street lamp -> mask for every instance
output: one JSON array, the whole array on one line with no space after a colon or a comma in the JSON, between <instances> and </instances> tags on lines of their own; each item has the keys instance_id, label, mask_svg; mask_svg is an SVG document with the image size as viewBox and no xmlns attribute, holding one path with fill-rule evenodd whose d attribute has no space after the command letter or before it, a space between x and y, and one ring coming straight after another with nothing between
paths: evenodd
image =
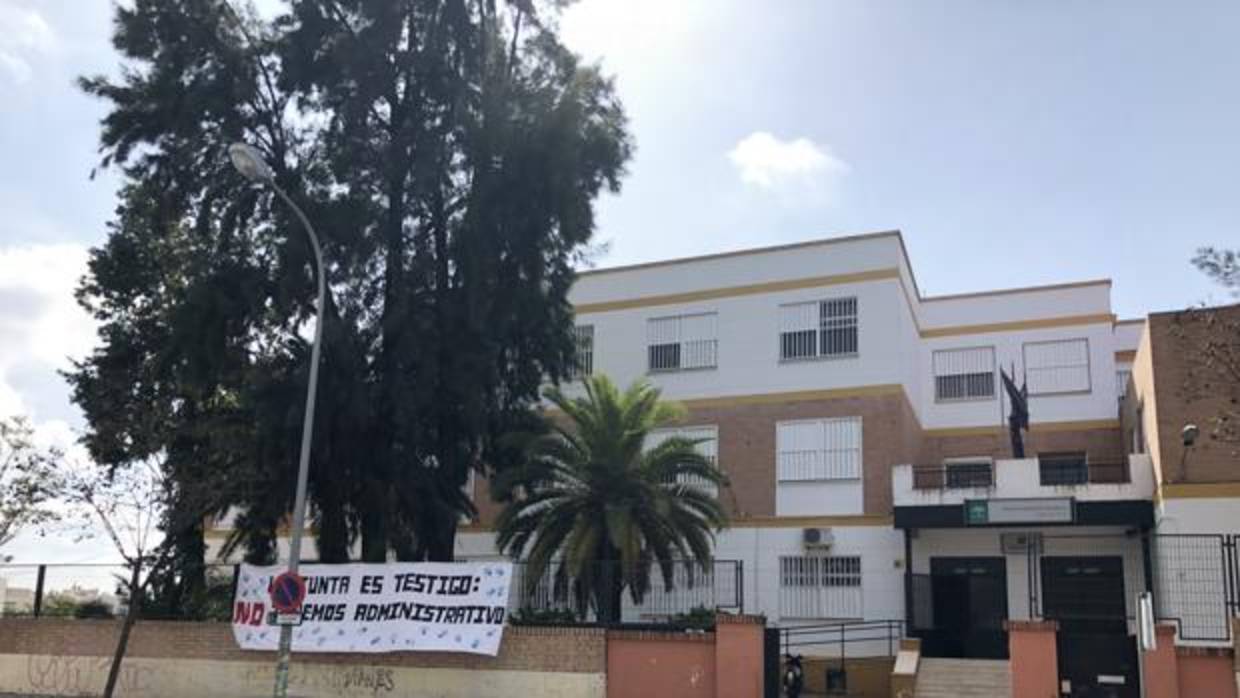
<instances>
[{"instance_id":1,"label":"street lamp","mask_svg":"<svg viewBox=\"0 0 1240 698\"><path fill-rule=\"evenodd\" d=\"M297 574L300 564L302 536L305 522L305 505L319 363L325 302L325 272L321 248L313 227L304 213L274 180L273 172L258 150L243 143L234 143L227 148L230 160L239 173L253 182L270 186L293 211L301 221L314 253L317 279L317 312L302 433L298 474L287 571ZM280 635L274 696L278 698L287 697L293 626L282 625Z\"/></svg>"}]
</instances>

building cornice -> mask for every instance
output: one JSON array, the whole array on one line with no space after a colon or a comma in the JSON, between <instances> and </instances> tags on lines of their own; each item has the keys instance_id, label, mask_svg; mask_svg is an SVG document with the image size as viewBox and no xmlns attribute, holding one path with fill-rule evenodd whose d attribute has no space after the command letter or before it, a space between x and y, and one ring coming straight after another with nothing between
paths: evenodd
<instances>
[{"instance_id":1,"label":"building cornice","mask_svg":"<svg viewBox=\"0 0 1240 698\"><path fill-rule=\"evenodd\" d=\"M1108 313L1044 318L994 323L954 326L923 329L919 332L922 338L931 338L1036 329L1041 329L1070 326L1112 323L1115 315Z\"/></svg>"},{"instance_id":2,"label":"building cornice","mask_svg":"<svg viewBox=\"0 0 1240 698\"><path fill-rule=\"evenodd\" d=\"M899 278L899 268L883 268L859 272L815 277L810 277L700 290L696 291L638 297L613 301L579 304L574 309L577 314L588 314L655 306L690 303L727 298L838 285Z\"/></svg>"}]
</instances>

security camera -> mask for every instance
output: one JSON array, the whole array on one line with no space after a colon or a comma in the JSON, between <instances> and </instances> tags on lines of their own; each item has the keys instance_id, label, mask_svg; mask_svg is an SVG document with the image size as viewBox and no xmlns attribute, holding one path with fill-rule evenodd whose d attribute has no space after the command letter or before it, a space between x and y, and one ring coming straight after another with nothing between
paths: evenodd
<instances>
[{"instance_id":1,"label":"security camera","mask_svg":"<svg viewBox=\"0 0 1240 698\"><path fill-rule=\"evenodd\" d=\"M1199 428L1194 424L1191 423L1184 426L1181 433L1183 445L1186 447L1190 447L1194 445L1199 433Z\"/></svg>"}]
</instances>

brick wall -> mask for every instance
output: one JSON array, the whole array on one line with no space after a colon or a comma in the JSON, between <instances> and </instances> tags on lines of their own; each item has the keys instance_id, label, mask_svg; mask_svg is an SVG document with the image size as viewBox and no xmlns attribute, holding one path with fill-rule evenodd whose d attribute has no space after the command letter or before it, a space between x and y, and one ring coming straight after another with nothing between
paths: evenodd
<instances>
[{"instance_id":1,"label":"brick wall","mask_svg":"<svg viewBox=\"0 0 1240 698\"><path fill-rule=\"evenodd\" d=\"M1212 420L1225 408L1235 409L1240 402L1240 380L1203 366L1205 359L1199 348L1204 338L1212 334L1232 331L1240 321L1240 304L1211 310L1223 321L1221 325L1207 323L1203 313L1163 313L1151 315L1148 322L1149 342L1140 351L1147 349L1152 366L1153 392L1156 397L1156 418L1158 459L1164 481L1170 483L1201 483L1232 482L1240 480L1240 443L1228 443L1211 438ZM1186 459L1179 431L1188 423L1198 424L1202 434ZM1137 399L1145 398L1148 410L1151 402L1148 396L1136 395ZM1194 383L1189 376L1194 370L1200 379Z\"/></svg>"},{"instance_id":2,"label":"brick wall","mask_svg":"<svg viewBox=\"0 0 1240 698\"><path fill-rule=\"evenodd\" d=\"M380 694L400 698L473 698L477 696L526 695L550 698L644 698L667 695L707 698L755 698L761 694L763 670L762 617L720 615L714 633L607 631L596 629L507 627L498 658L448 653L334 654L296 654L291 679L293 693L311 698L361 698ZM212 698L269 694L274 668L274 653L238 651L228 625L219 623L141 622L135 629L122 669L118 695L131 698ZM55 696L97 695L103 685L120 626L116 621L0 619L0 694Z\"/></svg>"},{"instance_id":3,"label":"brick wall","mask_svg":"<svg viewBox=\"0 0 1240 698\"><path fill-rule=\"evenodd\" d=\"M551 628L507 627L498 657L453 653L394 653L365 655L365 664L373 666L429 667L487 670L511 670L602 674L606 669L606 639L604 630L588 628ZM36 619L0 619L0 654L76 656L111 656L114 652L120 621ZM136 624L128 646L127 657L159 659L169 658L237 661L274 662L274 653L238 650L229 624L145 621ZM347 664L360 662L357 654L315 653L300 655L317 664Z\"/></svg>"},{"instance_id":4,"label":"brick wall","mask_svg":"<svg viewBox=\"0 0 1240 698\"><path fill-rule=\"evenodd\" d=\"M861 416L863 425L863 449L864 515L891 516L891 475L893 466L906 463L935 464L946 458L967 456L1011 458L1010 443L1005 428L942 435L924 431L902 390L826 399L801 399L778 402L743 402L696 407L690 402L683 425L717 425L719 463L731 481L730 491L721 492L721 498L738 526L751 517L770 517L776 514L776 424L787 420ZM1122 431L1118 426L1064 430L1041 428L1035 423L1026 440L1027 456L1056 451L1086 451L1091 460L1118 460L1125 456ZM480 513L480 528L491 527L501 508L490 499L487 483L479 477L475 484L475 497Z\"/></svg>"}]
</instances>

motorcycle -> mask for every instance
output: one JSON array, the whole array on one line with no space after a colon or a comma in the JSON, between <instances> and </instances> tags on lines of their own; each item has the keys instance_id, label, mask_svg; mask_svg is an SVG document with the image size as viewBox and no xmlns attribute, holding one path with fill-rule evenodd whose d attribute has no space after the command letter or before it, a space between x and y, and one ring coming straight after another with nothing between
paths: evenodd
<instances>
[{"instance_id":1,"label":"motorcycle","mask_svg":"<svg viewBox=\"0 0 1240 698\"><path fill-rule=\"evenodd\" d=\"M785 666L782 683L783 684L784 694L787 698L799 698L803 689L804 683L804 673L802 665L802 656L789 654L785 656Z\"/></svg>"}]
</instances>

